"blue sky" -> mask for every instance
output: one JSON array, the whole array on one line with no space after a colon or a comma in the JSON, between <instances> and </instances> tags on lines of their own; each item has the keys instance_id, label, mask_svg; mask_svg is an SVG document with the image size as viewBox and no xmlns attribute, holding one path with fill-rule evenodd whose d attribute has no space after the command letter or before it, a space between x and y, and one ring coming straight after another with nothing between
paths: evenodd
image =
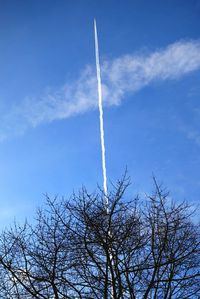
<instances>
[{"instance_id":1,"label":"blue sky","mask_svg":"<svg viewBox=\"0 0 200 299\"><path fill-rule=\"evenodd\" d=\"M0 226L10 225L14 218L21 220L25 217L32 219L34 209L44 203L44 194L67 196L84 185L92 192L98 184L102 185L101 159L95 69L93 18L97 20L100 47L103 89L106 157L108 180L114 181L122 175L126 166L132 179L131 193L151 192L152 188L152 173L168 187L172 196L178 200L185 199L194 203L198 203L200 187L200 100L200 0L171 0L167 1L121 0L71 0L45 1L29 0L0 1L0 186L1 203L0 216Z\"/></svg>"}]
</instances>

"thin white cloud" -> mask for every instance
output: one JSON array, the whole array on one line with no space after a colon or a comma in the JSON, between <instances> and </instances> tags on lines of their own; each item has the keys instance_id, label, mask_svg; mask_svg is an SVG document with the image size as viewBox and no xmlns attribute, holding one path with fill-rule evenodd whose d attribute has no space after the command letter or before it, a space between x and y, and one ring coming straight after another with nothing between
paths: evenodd
<instances>
[{"instance_id":1,"label":"thin white cloud","mask_svg":"<svg viewBox=\"0 0 200 299\"><path fill-rule=\"evenodd\" d=\"M104 105L109 106L121 104L127 93L133 93L149 85L154 82L178 79L187 74L193 71L200 69L200 40L182 41L170 45L164 49L158 50L152 53L137 55L126 55L110 61L105 61L102 63L103 97ZM50 89L42 94L39 98L35 97L26 97L17 107L13 107L9 113L3 117L0 129L0 139L5 139L9 131L15 134L23 133L28 127L35 127L43 123L47 123L56 120L67 118L88 111L97 107L97 87L95 69L91 66L87 66L81 73L78 79L73 82L67 82L59 89L54 91Z\"/></svg>"},{"instance_id":2,"label":"thin white cloud","mask_svg":"<svg viewBox=\"0 0 200 299\"><path fill-rule=\"evenodd\" d=\"M188 139L193 141L197 146L200 146L200 132L197 128L197 127L188 126L184 124L179 127L179 129L182 133L183 132Z\"/></svg>"},{"instance_id":3,"label":"thin white cloud","mask_svg":"<svg viewBox=\"0 0 200 299\"><path fill-rule=\"evenodd\" d=\"M200 132L196 130L190 130L192 131L188 131L187 137L192 140L199 146L200 146Z\"/></svg>"}]
</instances>

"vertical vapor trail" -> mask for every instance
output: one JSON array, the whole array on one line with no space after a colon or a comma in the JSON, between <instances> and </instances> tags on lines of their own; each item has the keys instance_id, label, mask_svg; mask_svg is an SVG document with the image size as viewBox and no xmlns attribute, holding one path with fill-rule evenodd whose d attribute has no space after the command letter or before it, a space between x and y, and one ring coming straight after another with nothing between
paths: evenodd
<instances>
[{"instance_id":1,"label":"vertical vapor trail","mask_svg":"<svg viewBox=\"0 0 200 299\"><path fill-rule=\"evenodd\" d=\"M95 48L96 64L96 68L98 87L98 94L99 102L98 100L99 108L99 112L100 128L101 142L102 160L103 180L103 185L105 196L106 202L106 206L108 210L108 206L107 187L107 177L106 172L105 153L104 133L103 115L102 98L101 75L100 67L99 56L98 39L97 30L96 21L94 18L94 26L95 44Z\"/></svg>"},{"instance_id":2,"label":"vertical vapor trail","mask_svg":"<svg viewBox=\"0 0 200 299\"><path fill-rule=\"evenodd\" d=\"M94 25L95 43L95 47L96 65L96 69L98 85L99 109L100 130L101 140L102 162L103 176L103 183L105 199L106 211L108 215L109 213L108 201L107 182L106 168L105 157L105 152L104 133L103 115L102 96L101 77L100 67L99 56L98 39L96 21L94 18ZM111 274L110 273L111 285L111 299L113 299L114 298L113 293L114 295L113 283ZM109 249L109 257L111 261L112 265L113 264L113 260L112 253ZM111 235L111 231L109 229L108 233L110 237Z\"/></svg>"}]
</instances>

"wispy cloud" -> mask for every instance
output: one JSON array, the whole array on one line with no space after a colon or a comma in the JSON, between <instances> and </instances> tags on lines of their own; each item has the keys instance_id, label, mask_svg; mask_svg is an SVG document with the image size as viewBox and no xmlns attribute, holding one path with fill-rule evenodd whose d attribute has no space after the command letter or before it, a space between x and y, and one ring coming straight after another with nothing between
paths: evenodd
<instances>
[{"instance_id":1,"label":"wispy cloud","mask_svg":"<svg viewBox=\"0 0 200 299\"><path fill-rule=\"evenodd\" d=\"M197 126L191 126L191 125L189 126L185 124L183 124L179 126L180 133L181 132L183 132L188 139L193 141L196 145L200 147L200 131Z\"/></svg>"},{"instance_id":2,"label":"wispy cloud","mask_svg":"<svg viewBox=\"0 0 200 299\"><path fill-rule=\"evenodd\" d=\"M187 134L188 132L187 137L192 140L199 146L200 146L200 132L196 130L191 130L187 132Z\"/></svg>"},{"instance_id":3,"label":"wispy cloud","mask_svg":"<svg viewBox=\"0 0 200 299\"><path fill-rule=\"evenodd\" d=\"M164 49L160 49L152 53L148 53L139 55L126 55L110 61L102 61L103 95L104 105L109 106L121 104L127 93L133 93L149 85L153 82L178 79L187 74L193 71L200 69L200 40L182 41L170 45ZM67 118L88 111L97 107L97 86L94 66L87 66L80 74L77 80L72 82L67 82L56 91L50 89L42 93L40 97L28 97L21 101L18 106L13 107L8 114L3 116L0 129L0 138L5 139L9 131L15 134L23 133L28 127L35 127L43 123L47 123L56 120ZM12 131L15 127L15 132Z\"/></svg>"}]
</instances>

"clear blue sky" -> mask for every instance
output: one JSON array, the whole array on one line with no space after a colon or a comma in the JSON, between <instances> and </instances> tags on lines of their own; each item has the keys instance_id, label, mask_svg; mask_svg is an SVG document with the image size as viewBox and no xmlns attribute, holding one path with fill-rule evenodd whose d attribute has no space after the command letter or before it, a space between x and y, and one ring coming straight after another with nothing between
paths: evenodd
<instances>
[{"instance_id":1,"label":"clear blue sky","mask_svg":"<svg viewBox=\"0 0 200 299\"><path fill-rule=\"evenodd\" d=\"M104 109L106 158L108 179L114 181L122 175L126 166L132 179L131 193L152 191L152 173L171 190L171 195L178 200L185 199L197 203L199 198L200 184L200 23L200 0L192 0L147 1L141 0L60 0L56 1L22 0L0 0L0 194L0 227L8 225L15 219L31 218L35 207L44 203L44 193L68 196L84 184L91 192L95 189L97 183L102 184L101 160L95 70L93 18L96 17L99 35L104 95Z\"/></svg>"}]
</instances>

